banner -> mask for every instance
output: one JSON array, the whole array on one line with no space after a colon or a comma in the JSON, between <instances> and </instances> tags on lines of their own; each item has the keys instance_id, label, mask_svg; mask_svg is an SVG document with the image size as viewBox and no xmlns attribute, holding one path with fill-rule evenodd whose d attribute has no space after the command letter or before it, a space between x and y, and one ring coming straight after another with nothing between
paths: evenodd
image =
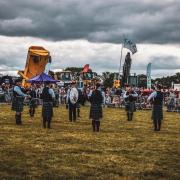
<instances>
[{"instance_id":1,"label":"banner","mask_svg":"<svg viewBox=\"0 0 180 180\"><path fill-rule=\"evenodd\" d=\"M126 38L125 38L123 43L123 47L129 49L132 53L133 54L137 52L137 48L135 43L130 40Z\"/></svg>"},{"instance_id":2,"label":"banner","mask_svg":"<svg viewBox=\"0 0 180 180\"><path fill-rule=\"evenodd\" d=\"M48 75L51 68L51 64L52 60L51 56L49 56L48 62L45 67L44 73Z\"/></svg>"},{"instance_id":3,"label":"banner","mask_svg":"<svg viewBox=\"0 0 180 180\"><path fill-rule=\"evenodd\" d=\"M51 63L48 62L45 67L44 73L48 75L51 67Z\"/></svg>"},{"instance_id":4,"label":"banner","mask_svg":"<svg viewBox=\"0 0 180 180\"><path fill-rule=\"evenodd\" d=\"M147 66L147 75L146 73L147 77L147 88L150 88L151 90L151 64L150 62Z\"/></svg>"}]
</instances>

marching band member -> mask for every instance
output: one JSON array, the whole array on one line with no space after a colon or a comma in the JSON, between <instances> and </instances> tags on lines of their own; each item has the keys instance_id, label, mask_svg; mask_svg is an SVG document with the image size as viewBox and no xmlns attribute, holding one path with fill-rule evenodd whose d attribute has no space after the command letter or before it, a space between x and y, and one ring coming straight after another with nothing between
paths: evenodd
<instances>
[{"instance_id":1,"label":"marching band member","mask_svg":"<svg viewBox=\"0 0 180 180\"><path fill-rule=\"evenodd\" d=\"M76 82L74 81L72 81L71 86L68 90L67 93L67 97L66 102L68 103L69 115L69 121L72 121L70 122L74 121L75 123L76 119L76 106L78 99L78 91L76 87Z\"/></svg>"},{"instance_id":2,"label":"marching band member","mask_svg":"<svg viewBox=\"0 0 180 180\"><path fill-rule=\"evenodd\" d=\"M16 79L16 84L13 89L13 93L12 108L13 111L16 111L15 117L16 123L17 125L21 125L22 123L21 116L22 111L23 113L23 106L24 98L26 97L30 97L23 92L23 88L21 86L21 81L19 78L17 81Z\"/></svg>"},{"instance_id":3,"label":"marching band member","mask_svg":"<svg viewBox=\"0 0 180 180\"><path fill-rule=\"evenodd\" d=\"M100 120L103 116L102 109L103 97L100 89L100 85L98 82L96 85L96 88L92 93L89 99L91 104L90 111L90 119L92 119L92 124L93 130L95 133L95 131L99 132L100 128Z\"/></svg>"},{"instance_id":4,"label":"marching band member","mask_svg":"<svg viewBox=\"0 0 180 180\"><path fill-rule=\"evenodd\" d=\"M158 84L154 92L152 92L148 98L148 101L154 100L151 102L153 103L152 118L154 126L154 131L160 131L161 127L161 122L163 118L163 93L161 91L161 86L159 85Z\"/></svg>"},{"instance_id":5,"label":"marching band member","mask_svg":"<svg viewBox=\"0 0 180 180\"><path fill-rule=\"evenodd\" d=\"M123 97L124 97L126 103L125 108L125 109L127 112L127 117L128 121L131 121L133 118L133 113L136 109L135 105L136 97L138 97L138 94L133 90L131 89L133 88L130 88L125 92Z\"/></svg>"},{"instance_id":6,"label":"marching band member","mask_svg":"<svg viewBox=\"0 0 180 180\"><path fill-rule=\"evenodd\" d=\"M53 89L52 90L51 85L48 81L47 83L46 81L45 86L42 92L42 96L43 104L42 111L43 123L43 127L46 128L46 121L47 123L47 128L51 128L51 126L50 126L53 115L53 100L55 99L55 95Z\"/></svg>"}]
</instances>

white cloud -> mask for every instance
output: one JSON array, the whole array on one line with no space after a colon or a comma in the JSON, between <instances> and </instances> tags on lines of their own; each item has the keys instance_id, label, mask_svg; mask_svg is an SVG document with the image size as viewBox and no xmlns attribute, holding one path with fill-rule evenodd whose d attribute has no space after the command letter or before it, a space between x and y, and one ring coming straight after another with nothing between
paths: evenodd
<instances>
[{"instance_id":1,"label":"white cloud","mask_svg":"<svg viewBox=\"0 0 180 180\"><path fill-rule=\"evenodd\" d=\"M1 29L7 32L13 32L13 31L21 29L22 30L29 30L34 28L32 27L36 27L33 24L31 19L27 18L19 18L19 17L14 19L0 20L0 25Z\"/></svg>"},{"instance_id":2,"label":"white cloud","mask_svg":"<svg viewBox=\"0 0 180 180\"><path fill-rule=\"evenodd\" d=\"M179 14L180 4L180 0L165 0L161 1L149 0L140 0L142 1L134 0L96 0L89 2L89 0L63 0L59 1L55 0L48 0L44 1L40 0L33 0L29 1L21 0L0 0L0 34L10 36L25 36L40 37L46 39L52 39L56 41L60 40L85 39L96 42L100 42L119 43L124 34L140 43L159 43L163 44L180 42L180 19L177 15Z\"/></svg>"},{"instance_id":3,"label":"white cloud","mask_svg":"<svg viewBox=\"0 0 180 180\"><path fill-rule=\"evenodd\" d=\"M50 51L52 58L52 69L59 69L64 68L69 66L72 67L72 66L81 67L88 63L94 71L99 72L99 73L105 71L118 72L121 47L121 44L99 43L91 43L86 40L64 41L58 41L54 42L37 38L25 37L14 37L0 36L0 72L7 73L21 69L24 69L27 53L29 47L34 45L38 46L42 46L46 49ZM138 52L132 56L132 73L145 73L147 64L152 61L152 74L154 77L173 74L180 71L180 56L179 45L170 45L137 44ZM123 53L122 65L123 64L125 56L128 50L124 48ZM158 62L162 63L160 64L156 63L156 57ZM168 60L167 57L174 58Z\"/></svg>"}]
</instances>

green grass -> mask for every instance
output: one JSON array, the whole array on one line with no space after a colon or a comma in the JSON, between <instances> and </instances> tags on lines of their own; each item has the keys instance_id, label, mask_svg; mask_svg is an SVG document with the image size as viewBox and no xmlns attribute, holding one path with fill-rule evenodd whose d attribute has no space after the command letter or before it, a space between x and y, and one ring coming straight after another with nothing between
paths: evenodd
<instances>
[{"instance_id":1,"label":"green grass","mask_svg":"<svg viewBox=\"0 0 180 180\"><path fill-rule=\"evenodd\" d=\"M15 126L14 112L10 111L10 106L6 105L0 105L0 179L124 179L180 179L180 114L176 113L164 113L165 116L161 132L154 132L152 126L151 115L151 111L140 111L136 112L133 122L127 122L124 110L108 108L104 109L104 117L101 124L101 133L92 133L91 122L88 118L89 111L89 107L83 107L81 110L82 117L75 123L68 122L67 110L63 107L55 108L54 116L52 124L52 129L43 129L41 123L41 108L39 107L34 119L29 118L27 107L23 113L23 126Z\"/></svg>"}]
</instances>

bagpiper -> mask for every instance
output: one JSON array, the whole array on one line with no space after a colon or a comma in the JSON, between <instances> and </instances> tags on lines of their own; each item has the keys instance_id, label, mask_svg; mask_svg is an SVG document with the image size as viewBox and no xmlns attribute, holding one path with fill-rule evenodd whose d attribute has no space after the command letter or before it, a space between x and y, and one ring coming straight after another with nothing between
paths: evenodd
<instances>
[{"instance_id":1,"label":"bagpiper","mask_svg":"<svg viewBox=\"0 0 180 180\"><path fill-rule=\"evenodd\" d=\"M23 92L23 88L21 86L21 81L19 78L17 81L16 79L16 84L13 89L13 93L12 108L13 111L16 111L15 117L16 123L17 125L21 125L22 123L21 114L23 111L23 106L24 98L29 96L27 95Z\"/></svg>"},{"instance_id":2,"label":"bagpiper","mask_svg":"<svg viewBox=\"0 0 180 180\"><path fill-rule=\"evenodd\" d=\"M154 126L154 131L160 131L161 127L161 122L163 118L163 93L161 91L161 85L157 85L154 92L152 92L148 98L148 101L151 101L152 100L153 107L152 112L152 118Z\"/></svg>"},{"instance_id":3,"label":"bagpiper","mask_svg":"<svg viewBox=\"0 0 180 180\"><path fill-rule=\"evenodd\" d=\"M67 96L66 101L68 105L69 113L69 120L70 122L74 121L75 122L77 117L76 116L76 111L78 98L79 94L78 96L78 91L76 87L76 82L74 81L72 81L71 86L68 90L67 92Z\"/></svg>"},{"instance_id":4,"label":"bagpiper","mask_svg":"<svg viewBox=\"0 0 180 180\"><path fill-rule=\"evenodd\" d=\"M127 113L127 119L128 121L132 121L133 117L133 113L134 113L136 109L135 102L138 95L132 88L129 88L124 94L123 96L125 100L125 109Z\"/></svg>"},{"instance_id":5,"label":"bagpiper","mask_svg":"<svg viewBox=\"0 0 180 180\"><path fill-rule=\"evenodd\" d=\"M100 130L100 121L103 116L102 110L103 98L101 91L100 84L98 83L97 82L95 90L92 91L92 94L91 94L89 99L91 104L90 111L90 113L89 118L93 120L92 121L93 132L99 132Z\"/></svg>"},{"instance_id":6,"label":"bagpiper","mask_svg":"<svg viewBox=\"0 0 180 180\"><path fill-rule=\"evenodd\" d=\"M55 98L55 95L53 89L51 88L51 84L48 82L46 82L45 85L44 89L43 87L42 96L43 104L42 109L43 125L44 128L51 128L51 123L53 115L53 102Z\"/></svg>"}]
</instances>

